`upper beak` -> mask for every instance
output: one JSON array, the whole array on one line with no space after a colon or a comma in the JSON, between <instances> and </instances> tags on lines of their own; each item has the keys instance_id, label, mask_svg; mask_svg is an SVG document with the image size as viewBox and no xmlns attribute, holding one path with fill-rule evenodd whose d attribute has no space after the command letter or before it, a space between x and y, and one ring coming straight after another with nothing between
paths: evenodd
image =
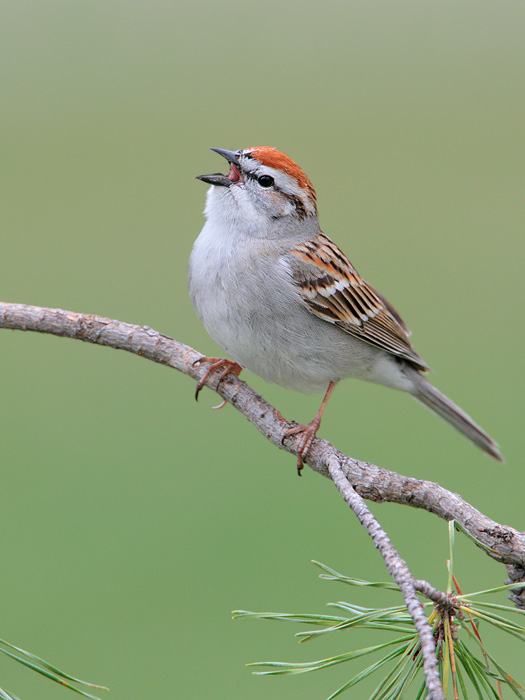
<instances>
[{"instance_id":1,"label":"upper beak","mask_svg":"<svg viewBox=\"0 0 525 700\"><path fill-rule=\"evenodd\" d=\"M217 173L196 176L196 178L212 185L230 187L234 182L238 182L240 178L240 173L237 167L240 165L237 152L224 149L215 148L211 148L211 150L216 152L223 156L230 164L230 170L228 175Z\"/></svg>"},{"instance_id":2,"label":"upper beak","mask_svg":"<svg viewBox=\"0 0 525 700\"><path fill-rule=\"evenodd\" d=\"M221 155L229 162L234 164L238 167L240 165L239 158L239 153L237 152L224 149L216 148L209 149Z\"/></svg>"}]
</instances>

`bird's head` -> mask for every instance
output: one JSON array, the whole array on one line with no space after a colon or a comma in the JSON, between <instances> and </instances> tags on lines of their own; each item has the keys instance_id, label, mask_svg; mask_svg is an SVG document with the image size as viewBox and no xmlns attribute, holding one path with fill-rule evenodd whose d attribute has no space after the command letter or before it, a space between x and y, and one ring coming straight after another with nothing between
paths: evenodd
<instances>
[{"instance_id":1,"label":"bird's head","mask_svg":"<svg viewBox=\"0 0 525 700\"><path fill-rule=\"evenodd\" d=\"M231 164L228 174L217 173L198 176L199 179L211 185L205 212L208 219L215 223L233 226L241 226L257 237L277 238L289 235L296 236L298 230L318 230L315 190L304 172L289 156L272 147L253 147L234 151L215 148L211 149L225 158Z\"/></svg>"}]
</instances>

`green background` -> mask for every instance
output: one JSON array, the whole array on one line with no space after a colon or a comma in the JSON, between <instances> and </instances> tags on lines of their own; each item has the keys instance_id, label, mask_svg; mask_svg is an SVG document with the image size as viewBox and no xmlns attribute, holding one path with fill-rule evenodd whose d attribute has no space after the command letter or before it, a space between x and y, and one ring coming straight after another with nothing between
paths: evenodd
<instances>
[{"instance_id":1,"label":"green background","mask_svg":"<svg viewBox=\"0 0 525 700\"><path fill-rule=\"evenodd\" d=\"M208 148L275 145L299 161L316 186L322 227L343 249L362 274L397 306L413 331L415 348L436 371L432 380L474 416L500 443L508 462L500 467L406 395L350 380L336 389L320 433L353 456L417 477L440 481L498 521L523 529L523 242L525 7L522 1L366 2L140 2L23 0L2 3L0 26L2 109L0 296L3 300L94 313L154 328L210 354L220 353L195 317L186 290L186 266L192 243L202 226L205 186L193 177L225 166ZM261 659L311 660L377 640L348 635L297 647L293 625L231 620L232 609L325 612L325 602L346 599L365 605L382 598L318 580L311 558L358 577L385 580L382 561L331 484L308 470L298 480L293 457L274 449L232 408L211 412L218 398L206 389L195 404L191 379L130 355L59 338L1 331L1 470L0 515L2 582L0 636L43 656L74 674L110 686L112 698L323 698L361 667L357 664L312 675L272 679L253 677L243 664ZM426 513L383 504L373 508L416 574L442 587L446 582L447 526ZM465 590L498 585L507 573L465 541L458 542L456 570ZM0 662L0 684L26 700L68 697L68 692L6 660ZM289 419L310 420L321 397L305 397L245 376ZM495 639L495 651L520 678L523 652L513 639ZM395 593L384 593L384 604L396 602Z\"/></svg>"}]
</instances>

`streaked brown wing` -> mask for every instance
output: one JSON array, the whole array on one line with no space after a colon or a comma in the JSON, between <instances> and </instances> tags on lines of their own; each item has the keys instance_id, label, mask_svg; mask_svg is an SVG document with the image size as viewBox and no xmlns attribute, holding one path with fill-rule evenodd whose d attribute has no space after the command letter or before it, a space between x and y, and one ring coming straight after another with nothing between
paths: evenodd
<instances>
[{"instance_id":1,"label":"streaked brown wing","mask_svg":"<svg viewBox=\"0 0 525 700\"><path fill-rule=\"evenodd\" d=\"M427 370L428 366L413 349L409 339L410 332L396 310L360 276L350 262L333 242L321 232L316 238L293 249L286 259L291 265L294 282L309 309L317 316L340 327L350 334L406 360L420 370Z\"/></svg>"}]
</instances>

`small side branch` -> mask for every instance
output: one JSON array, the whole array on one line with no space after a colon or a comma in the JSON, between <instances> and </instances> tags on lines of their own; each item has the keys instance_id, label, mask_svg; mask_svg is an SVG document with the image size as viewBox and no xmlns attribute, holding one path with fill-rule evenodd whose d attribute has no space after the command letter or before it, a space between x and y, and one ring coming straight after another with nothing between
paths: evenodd
<instances>
[{"instance_id":1,"label":"small side branch","mask_svg":"<svg viewBox=\"0 0 525 700\"><path fill-rule=\"evenodd\" d=\"M525 533L493 521L461 498L458 494L448 491L436 483L408 477L344 455L327 441L317 438L313 442L305 461L313 470L329 478L329 465L334 458L340 466L345 477L362 498L377 502L391 502L424 509L448 521L455 519L496 559L502 563L525 568ZM71 338L128 351L150 360L176 369L198 381L206 371L206 366L194 366L194 362L203 356L192 348L154 330L98 316L55 309L0 302L0 328L44 333ZM213 373L205 383L244 415L262 434L276 446L296 455L298 439L293 435L281 443L290 425L281 414L239 378L229 375L216 387L216 377Z\"/></svg>"},{"instance_id":2,"label":"small side branch","mask_svg":"<svg viewBox=\"0 0 525 700\"><path fill-rule=\"evenodd\" d=\"M451 601L450 596L434 587L425 580L415 579L414 582L414 586L417 591L442 608L449 609L454 609L455 607Z\"/></svg>"}]
</instances>

